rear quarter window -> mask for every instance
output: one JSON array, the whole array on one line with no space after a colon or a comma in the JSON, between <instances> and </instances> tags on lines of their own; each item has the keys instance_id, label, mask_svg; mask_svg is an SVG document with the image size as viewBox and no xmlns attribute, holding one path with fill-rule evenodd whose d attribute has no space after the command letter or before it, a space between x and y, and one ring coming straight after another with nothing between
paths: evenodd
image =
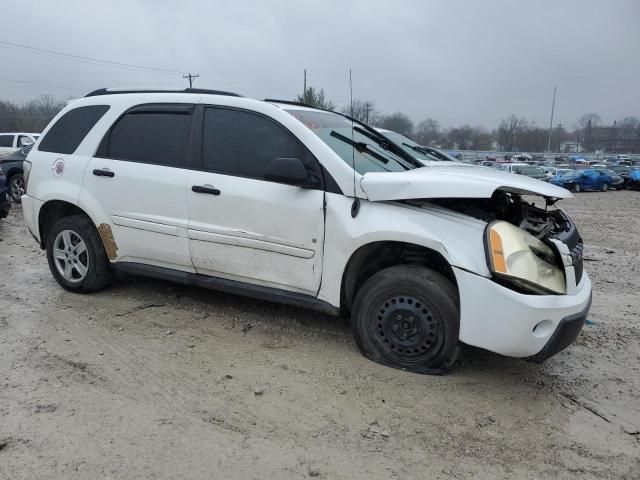
<instances>
[{"instance_id":1,"label":"rear quarter window","mask_svg":"<svg viewBox=\"0 0 640 480\"><path fill-rule=\"evenodd\" d=\"M98 121L109 109L109 105L92 105L75 108L66 113L51 127L38 146L39 151L64 154L73 154L81 142Z\"/></svg>"}]
</instances>

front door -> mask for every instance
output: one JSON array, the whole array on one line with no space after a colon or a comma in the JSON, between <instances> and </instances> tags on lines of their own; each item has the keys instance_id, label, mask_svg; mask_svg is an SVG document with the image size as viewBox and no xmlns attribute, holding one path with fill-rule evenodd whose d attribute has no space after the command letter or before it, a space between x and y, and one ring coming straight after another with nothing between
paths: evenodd
<instances>
[{"instance_id":1,"label":"front door","mask_svg":"<svg viewBox=\"0 0 640 480\"><path fill-rule=\"evenodd\" d=\"M324 189L308 189L267 181L263 177L267 164L275 158L297 158L303 161L312 175L322 178L317 161L298 139L273 120L252 112L230 108L206 107L204 111L202 153L203 171L190 171L188 184L189 232L191 256L195 269L199 273L308 294L316 294L320 286L324 231Z\"/></svg>"}]
</instances>

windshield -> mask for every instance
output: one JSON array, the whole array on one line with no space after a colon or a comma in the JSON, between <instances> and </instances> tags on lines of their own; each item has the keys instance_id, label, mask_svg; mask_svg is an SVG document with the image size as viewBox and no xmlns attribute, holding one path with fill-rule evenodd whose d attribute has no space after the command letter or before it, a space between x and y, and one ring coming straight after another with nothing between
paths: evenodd
<instances>
[{"instance_id":1,"label":"windshield","mask_svg":"<svg viewBox=\"0 0 640 480\"><path fill-rule=\"evenodd\" d=\"M570 170L565 172L564 172L562 176L569 177L575 176L576 172L572 170Z\"/></svg>"},{"instance_id":2,"label":"windshield","mask_svg":"<svg viewBox=\"0 0 640 480\"><path fill-rule=\"evenodd\" d=\"M411 155L423 161L458 161L458 160L430 147L424 147L407 137L398 133L390 131L382 131L381 133L395 143L400 146Z\"/></svg>"},{"instance_id":3,"label":"windshield","mask_svg":"<svg viewBox=\"0 0 640 480\"><path fill-rule=\"evenodd\" d=\"M360 174L364 174L368 172L396 172L414 169L419 167L410 163L399 155L385 149L372 139L357 130L363 128L356 125L356 129L352 129L352 123L346 118L330 112L326 112L290 109L286 111L305 125L321 139L350 166L354 163L356 171ZM352 143L356 144L355 148Z\"/></svg>"}]
</instances>

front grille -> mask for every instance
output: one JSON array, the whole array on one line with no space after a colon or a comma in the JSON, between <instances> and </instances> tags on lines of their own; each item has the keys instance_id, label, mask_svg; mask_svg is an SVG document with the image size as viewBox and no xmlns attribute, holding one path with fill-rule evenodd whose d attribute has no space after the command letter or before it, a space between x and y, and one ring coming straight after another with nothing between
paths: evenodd
<instances>
[{"instance_id":1,"label":"front grille","mask_svg":"<svg viewBox=\"0 0 640 480\"><path fill-rule=\"evenodd\" d=\"M577 286L581 280L583 272L583 243L581 239L575 244L575 246L571 251L572 263L574 268L576 284Z\"/></svg>"}]
</instances>

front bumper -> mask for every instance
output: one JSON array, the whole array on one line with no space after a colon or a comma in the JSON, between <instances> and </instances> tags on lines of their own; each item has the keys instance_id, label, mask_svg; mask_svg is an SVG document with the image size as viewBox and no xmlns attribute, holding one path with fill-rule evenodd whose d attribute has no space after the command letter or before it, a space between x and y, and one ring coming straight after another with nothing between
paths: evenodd
<instances>
[{"instance_id":1,"label":"front bumper","mask_svg":"<svg viewBox=\"0 0 640 480\"><path fill-rule=\"evenodd\" d=\"M576 314L570 315L562 319L551 337L540 352L528 359L529 360L537 363L541 363L563 350L575 341L582 329L586 321L591 304L591 297L589 302L584 310Z\"/></svg>"},{"instance_id":2,"label":"front bumper","mask_svg":"<svg viewBox=\"0 0 640 480\"><path fill-rule=\"evenodd\" d=\"M575 336L558 348L570 334L558 334L563 341L557 341L556 347L551 341L561 325L566 329L567 317L578 315L586 318L591 300L591 281L585 272L578 285L571 289L570 293L565 295L531 295L519 293L498 284L488 278L454 267L460 298L460 332L459 337L462 342L506 356L523 358L534 357L540 352L542 361L561 350L574 340ZM549 343L548 352L542 353Z\"/></svg>"},{"instance_id":3,"label":"front bumper","mask_svg":"<svg viewBox=\"0 0 640 480\"><path fill-rule=\"evenodd\" d=\"M7 217L9 211L11 206L10 207L10 202L1 200L0 198L0 219Z\"/></svg>"},{"instance_id":4,"label":"front bumper","mask_svg":"<svg viewBox=\"0 0 640 480\"><path fill-rule=\"evenodd\" d=\"M5 190L0 190L0 219L5 218L8 214L9 211L11 207L7 191Z\"/></svg>"}]
</instances>

